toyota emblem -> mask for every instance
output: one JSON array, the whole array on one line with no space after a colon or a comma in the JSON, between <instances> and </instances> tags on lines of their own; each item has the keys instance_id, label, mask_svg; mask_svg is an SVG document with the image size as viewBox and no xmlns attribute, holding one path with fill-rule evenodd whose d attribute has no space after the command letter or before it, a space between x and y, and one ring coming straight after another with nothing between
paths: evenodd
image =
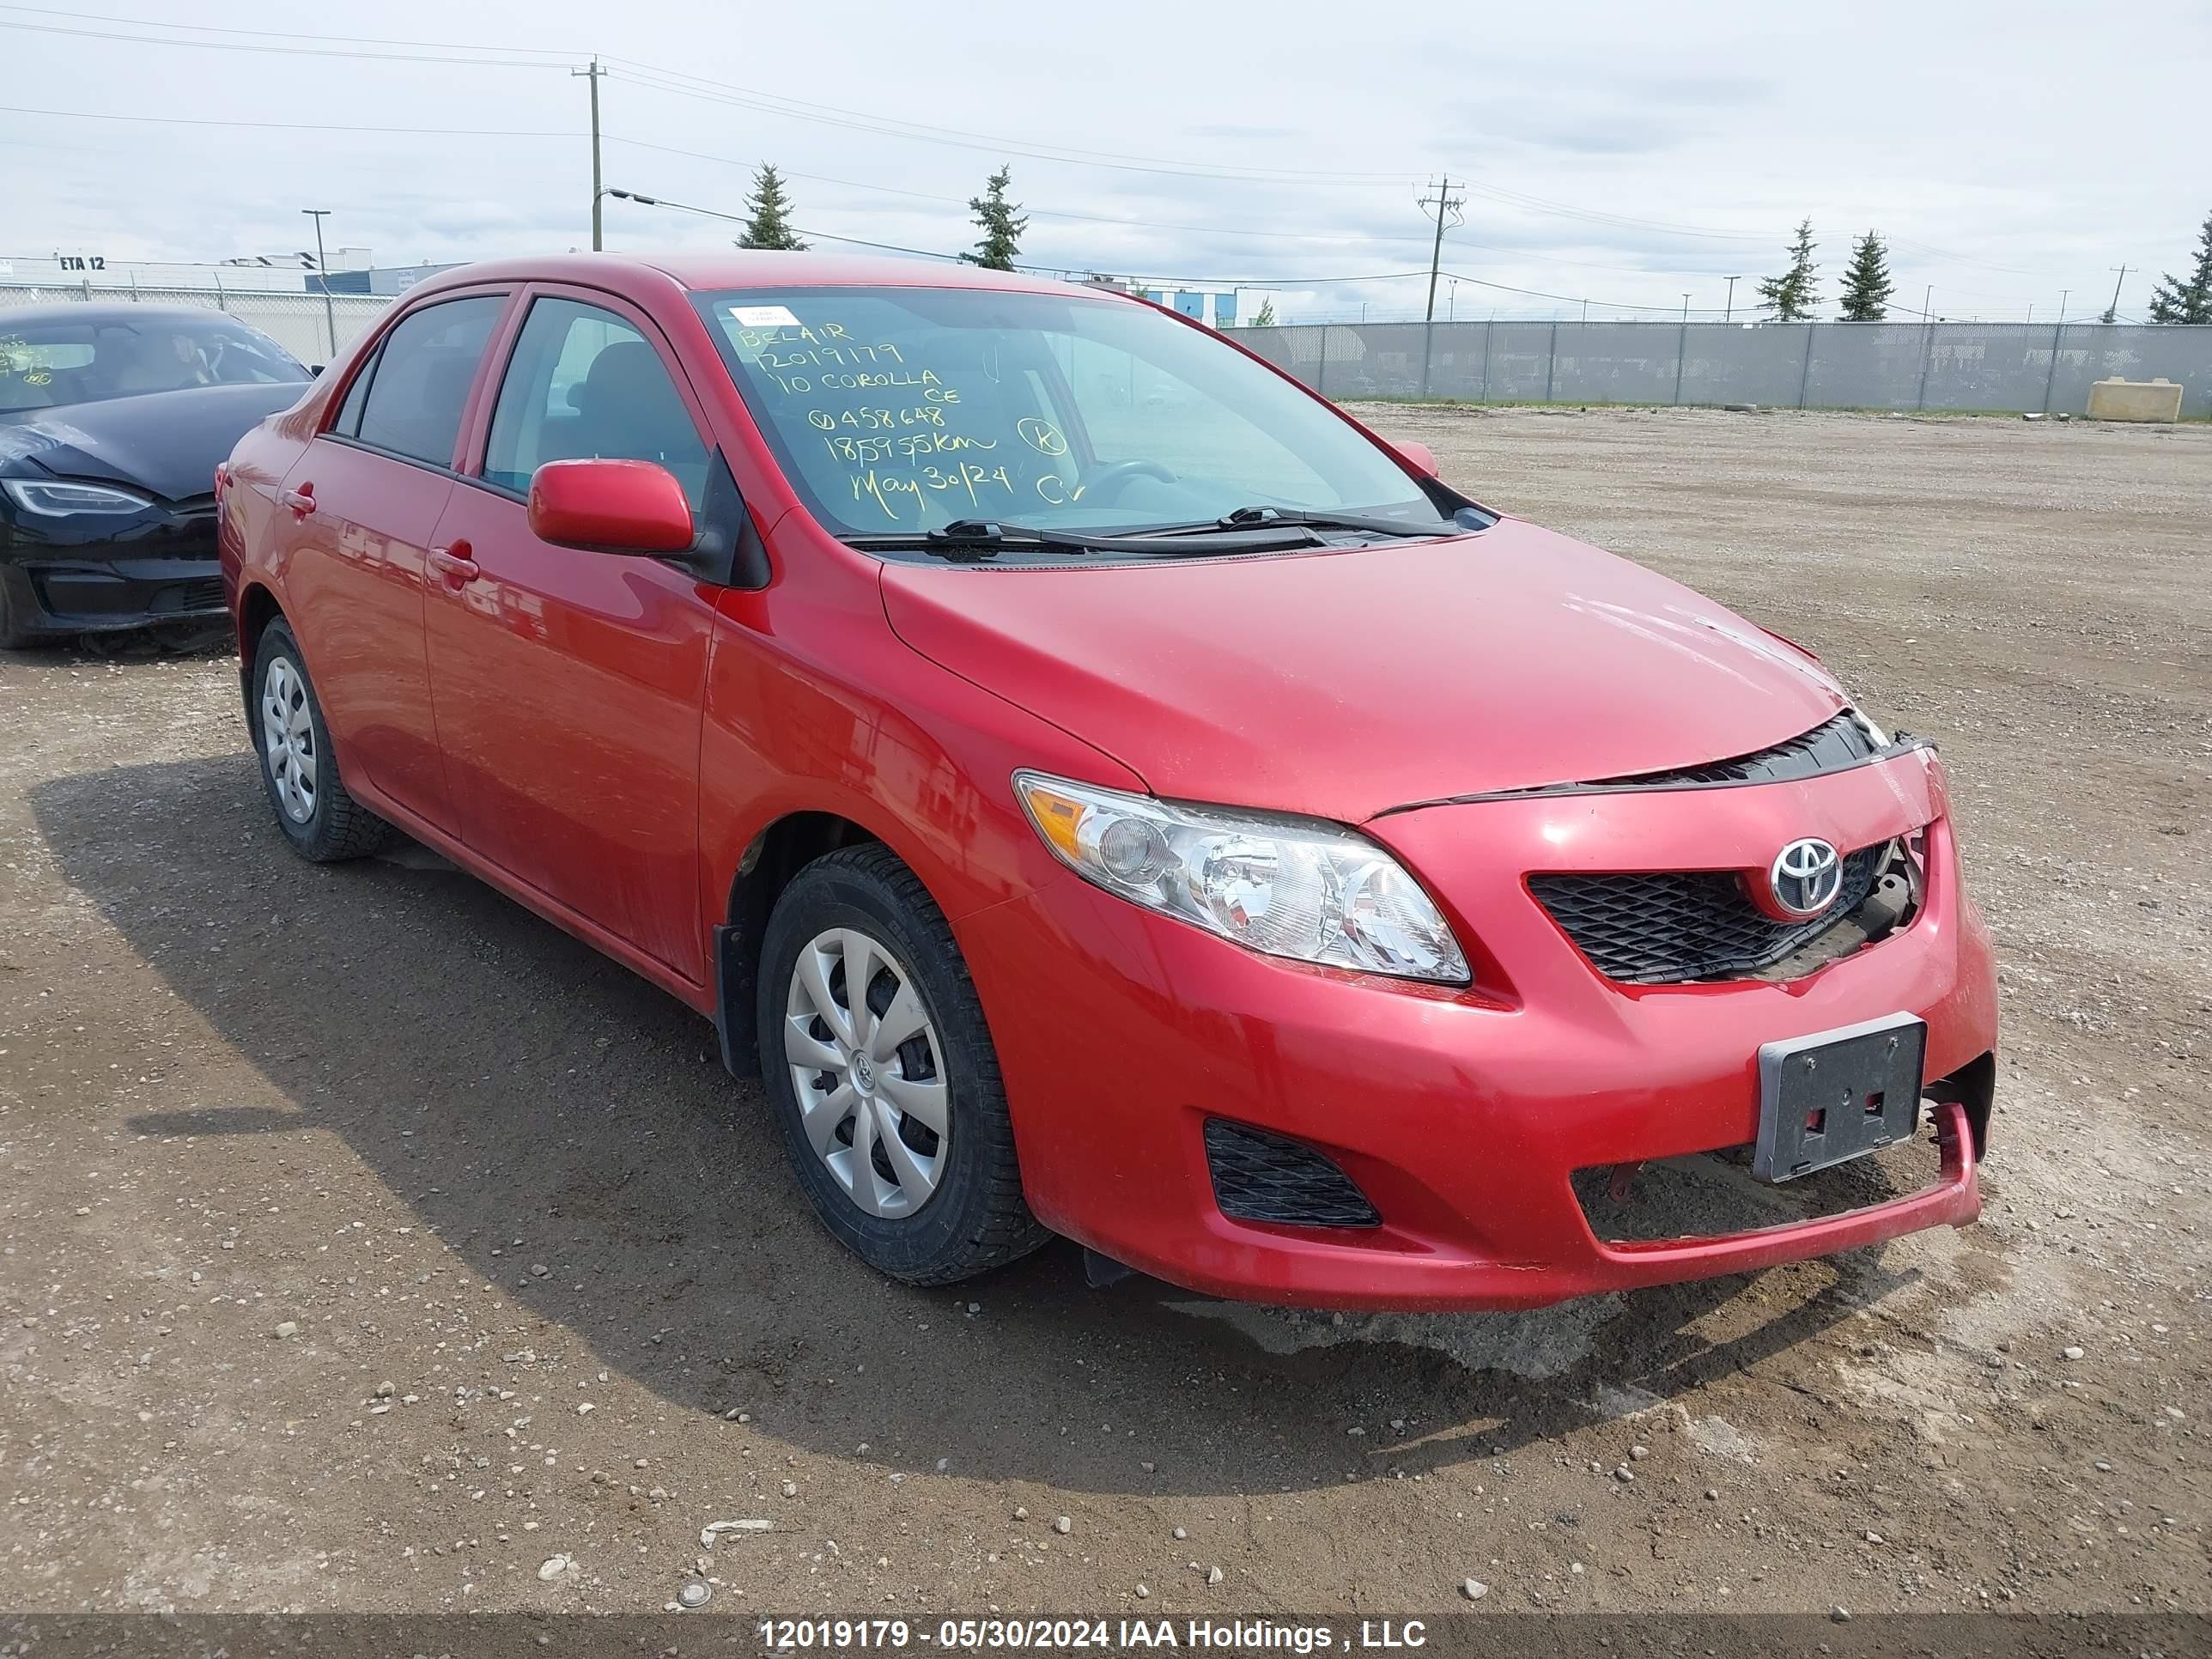
<instances>
[{"instance_id":1,"label":"toyota emblem","mask_svg":"<svg viewBox=\"0 0 2212 1659\"><path fill-rule=\"evenodd\" d=\"M1769 868L1767 887L1776 906L1791 917L1804 919L1820 915L1835 902L1842 886L1842 862L1835 848L1825 840L1808 837L1792 841L1782 848Z\"/></svg>"}]
</instances>

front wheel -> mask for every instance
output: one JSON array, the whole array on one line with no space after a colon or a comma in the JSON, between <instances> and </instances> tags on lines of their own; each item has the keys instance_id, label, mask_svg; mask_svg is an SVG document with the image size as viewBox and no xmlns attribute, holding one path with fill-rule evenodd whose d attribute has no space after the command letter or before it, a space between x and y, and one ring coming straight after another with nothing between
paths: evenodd
<instances>
[{"instance_id":1,"label":"front wheel","mask_svg":"<svg viewBox=\"0 0 2212 1659\"><path fill-rule=\"evenodd\" d=\"M765 933L757 1012L763 1073L787 1150L800 1183L828 1229L878 1271L917 1285L951 1283L1009 1262L1034 1249L1047 1237L1024 1204L1000 1071L975 992L946 921L917 877L884 847L841 849L805 867L780 896Z\"/></svg>"},{"instance_id":2,"label":"front wheel","mask_svg":"<svg viewBox=\"0 0 2212 1659\"><path fill-rule=\"evenodd\" d=\"M321 710L296 640L284 621L272 621L261 635L255 655L252 698L254 732L264 782L278 825L295 851L313 862L332 862L363 857L383 848L394 834L390 825L351 799L342 779Z\"/></svg>"}]
</instances>

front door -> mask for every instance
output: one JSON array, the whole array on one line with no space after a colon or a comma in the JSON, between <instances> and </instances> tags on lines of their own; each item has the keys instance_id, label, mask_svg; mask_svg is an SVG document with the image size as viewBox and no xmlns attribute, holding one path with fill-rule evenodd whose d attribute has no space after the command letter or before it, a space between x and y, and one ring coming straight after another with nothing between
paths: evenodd
<instances>
[{"instance_id":1,"label":"front door","mask_svg":"<svg viewBox=\"0 0 2212 1659\"><path fill-rule=\"evenodd\" d=\"M274 513L290 612L347 767L399 805L449 834L457 828L431 713L423 618L427 550L453 489L453 463L470 393L506 295L480 295L429 305L401 319L355 377L330 427L310 443L283 482Z\"/></svg>"},{"instance_id":2,"label":"front door","mask_svg":"<svg viewBox=\"0 0 2212 1659\"><path fill-rule=\"evenodd\" d=\"M706 976L698 882L698 753L706 672L714 615L711 591L684 571L651 558L588 552L544 544L529 531L526 499L532 474L545 461L595 456L653 460L674 473L699 514L714 457L689 389L657 331L641 314L604 295L535 289L501 377L479 467L468 470L447 505L434 540L441 569L430 578L426 633L438 731L465 842L519 879L695 982Z\"/></svg>"}]
</instances>

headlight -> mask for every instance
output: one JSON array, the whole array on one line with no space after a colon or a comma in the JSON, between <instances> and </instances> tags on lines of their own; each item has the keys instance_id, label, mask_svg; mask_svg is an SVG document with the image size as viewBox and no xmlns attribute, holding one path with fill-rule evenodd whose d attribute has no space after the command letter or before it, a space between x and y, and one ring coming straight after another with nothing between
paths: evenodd
<instances>
[{"instance_id":1,"label":"headlight","mask_svg":"<svg viewBox=\"0 0 2212 1659\"><path fill-rule=\"evenodd\" d=\"M1071 869L1109 891L1258 951L1328 966L1435 981L1465 983L1470 977L1462 951L1430 896L1392 857L1363 836L1323 823L1168 803L1024 771L1013 778L1017 793L1043 841Z\"/></svg>"},{"instance_id":2,"label":"headlight","mask_svg":"<svg viewBox=\"0 0 2212 1659\"><path fill-rule=\"evenodd\" d=\"M101 485L10 478L0 481L0 487L20 508L34 514L60 516L81 514L133 514L153 505L149 497L126 489Z\"/></svg>"}]
</instances>

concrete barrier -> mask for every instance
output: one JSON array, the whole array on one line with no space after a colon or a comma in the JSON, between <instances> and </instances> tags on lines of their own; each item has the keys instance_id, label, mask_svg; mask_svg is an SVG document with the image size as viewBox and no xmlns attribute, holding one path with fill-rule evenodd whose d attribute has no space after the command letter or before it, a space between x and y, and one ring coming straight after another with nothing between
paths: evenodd
<instances>
[{"instance_id":1,"label":"concrete barrier","mask_svg":"<svg viewBox=\"0 0 2212 1659\"><path fill-rule=\"evenodd\" d=\"M2115 377L2092 383L2086 412L2090 419L2131 422L2172 422L2179 419L2184 387L2160 376L2148 382L2135 382Z\"/></svg>"}]
</instances>

